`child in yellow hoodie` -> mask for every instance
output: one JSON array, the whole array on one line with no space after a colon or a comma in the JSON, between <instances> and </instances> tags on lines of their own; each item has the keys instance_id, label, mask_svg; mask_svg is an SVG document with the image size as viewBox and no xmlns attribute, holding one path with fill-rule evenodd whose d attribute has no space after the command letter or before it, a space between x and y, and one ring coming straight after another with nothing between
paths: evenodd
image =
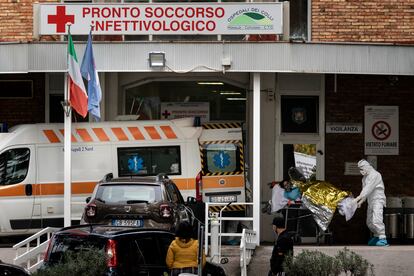
<instances>
[{"instance_id":1,"label":"child in yellow hoodie","mask_svg":"<svg viewBox=\"0 0 414 276\"><path fill-rule=\"evenodd\" d=\"M198 240L191 239L193 231L191 225L187 222L183 222L178 225L176 233L176 237L174 241L170 244L167 254L166 259L166 263L169 269L171 269L171 276L177 276L181 273L190 273L197 274L198 270L198 249L199 245ZM204 251L202 261L204 266L206 261Z\"/></svg>"}]
</instances>

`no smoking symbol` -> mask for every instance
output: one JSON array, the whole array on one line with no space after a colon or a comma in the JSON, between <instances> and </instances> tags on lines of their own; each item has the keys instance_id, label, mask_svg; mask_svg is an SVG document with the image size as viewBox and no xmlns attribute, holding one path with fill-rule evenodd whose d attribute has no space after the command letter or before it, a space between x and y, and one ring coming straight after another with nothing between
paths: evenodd
<instances>
[{"instance_id":1,"label":"no smoking symbol","mask_svg":"<svg viewBox=\"0 0 414 276\"><path fill-rule=\"evenodd\" d=\"M383 121L379 121L375 123L374 123L372 127L372 135L378 140L384 140L390 137L391 132L391 128L389 124L387 122Z\"/></svg>"}]
</instances>

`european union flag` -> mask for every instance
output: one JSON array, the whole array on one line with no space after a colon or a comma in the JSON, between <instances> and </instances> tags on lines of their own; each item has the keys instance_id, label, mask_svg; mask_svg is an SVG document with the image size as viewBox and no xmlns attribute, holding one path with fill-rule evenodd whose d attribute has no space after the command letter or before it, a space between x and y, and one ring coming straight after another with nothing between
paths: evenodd
<instances>
[{"instance_id":1,"label":"european union flag","mask_svg":"<svg viewBox=\"0 0 414 276\"><path fill-rule=\"evenodd\" d=\"M96 70L95 62L93 53L92 44L92 35L90 31L87 44L81 67L81 73L83 77L88 81L88 111L92 114L96 121L100 121L100 105L102 94L98 74Z\"/></svg>"}]
</instances>

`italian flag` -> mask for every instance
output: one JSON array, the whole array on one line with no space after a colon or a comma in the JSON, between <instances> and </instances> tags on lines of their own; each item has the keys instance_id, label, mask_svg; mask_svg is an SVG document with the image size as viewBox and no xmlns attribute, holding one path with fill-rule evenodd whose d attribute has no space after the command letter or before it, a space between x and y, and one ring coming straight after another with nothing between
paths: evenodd
<instances>
[{"instance_id":1,"label":"italian flag","mask_svg":"<svg viewBox=\"0 0 414 276\"><path fill-rule=\"evenodd\" d=\"M69 32L68 39L68 59L69 81L69 100L70 104L75 111L83 117L85 118L87 114L88 110L88 98L81 74L80 69L75 50L71 35Z\"/></svg>"}]
</instances>

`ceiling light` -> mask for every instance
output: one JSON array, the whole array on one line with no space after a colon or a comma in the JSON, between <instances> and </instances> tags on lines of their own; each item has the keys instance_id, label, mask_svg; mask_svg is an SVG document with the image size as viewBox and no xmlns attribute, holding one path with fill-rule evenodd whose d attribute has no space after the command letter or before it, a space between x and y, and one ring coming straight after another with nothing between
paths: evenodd
<instances>
[{"instance_id":1,"label":"ceiling light","mask_svg":"<svg viewBox=\"0 0 414 276\"><path fill-rule=\"evenodd\" d=\"M220 95L241 95L241 93L239 92L232 92L228 91L230 92L220 92Z\"/></svg>"},{"instance_id":2,"label":"ceiling light","mask_svg":"<svg viewBox=\"0 0 414 276\"><path fill-rule=\"evenodd\" d=\"M222 82L198 82L199 85L224 85L224 83Z\"/></svg>"},{"instance_id":3,"label":"ceiling light","mask_svg":"<svg viewBox=\"0 0 414 276\"><path fill-rule=\"evenodd\" d=\"M227 100L232 101L244 101L247 99L245 98L226 98Z\"/></svg>"}]
</instances>

